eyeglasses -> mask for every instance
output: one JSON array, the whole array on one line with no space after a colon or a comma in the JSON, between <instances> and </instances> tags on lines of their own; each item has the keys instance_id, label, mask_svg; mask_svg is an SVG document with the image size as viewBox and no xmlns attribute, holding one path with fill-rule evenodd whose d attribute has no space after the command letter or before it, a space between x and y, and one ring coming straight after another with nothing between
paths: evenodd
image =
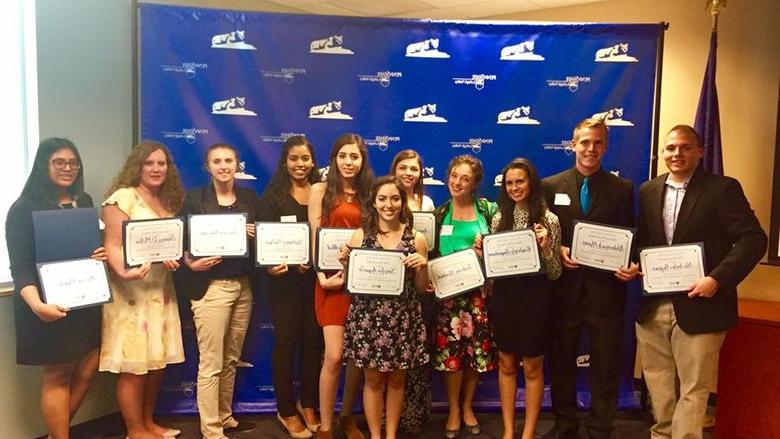
<instances>
[{"instance_id":1,"label":"eyeglasses","mask_svg":"<svg viewBox=\"0 0 780 439\"><path fill-rule=\"evenodd\" d=\"M51 160L51 163L56 170L61 170L65 169L66 165L70 167L70 169L76 171L80 169L81 163L76 159L67 160L59 158Z\"/></svg>"}]
</instances>

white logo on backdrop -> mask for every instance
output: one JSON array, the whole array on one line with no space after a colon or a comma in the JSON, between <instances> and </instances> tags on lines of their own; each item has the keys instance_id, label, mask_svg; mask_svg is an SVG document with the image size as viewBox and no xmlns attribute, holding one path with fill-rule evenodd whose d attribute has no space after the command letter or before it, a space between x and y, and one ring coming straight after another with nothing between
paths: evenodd
<instances>
[{"instance_id":1,"label":"white logo on backdrop","mask_svg":"<svg viewBox=\"0 0 780 439\"><path fill-rule=\"evenodd\" d=\"M286 132L282 132L279 136L261 136L260 141L266 143L283 143L289 138L293 136L305 136L305 133Z\"/></svg>"},{"instance_id":2,"label":"white logo on backdrop","mask_svg":"<svg viewBox=\"0 0 780 439\"><path fill-rule=\"evenodd\" d=\"M335 100L321 105L316 105L310 108L309 113L309 118L316 119L327 119L348 120L352 120L353 117L342 112L342 100L336 101Z\"/></svg>"},{"instance_id":3,"label":"white logo on backdrop","mask_svg":"<svg viewBox=\"0 0 780 439\"><path fill-rule=\"evenodd\" d=\"M186 77L190 79L194 78L196 75L198 70L207 69L209 65L205 63L189 62L183 62L179 65L161 65L162 71L172 73L176 73L185 74Z\"/></svg>"},{"instance_id":4,"label":"white logo on backdrop","mask_svg":"<svg viewBox=\"0 0 780 439\"><path fill-rule=\"evenodd\" d=\"M239 162L239 172L235 173L235 178L239 180L257 180L257 177L251 174L246 172L246 166L244 161L240 161L242 162Z\"/></svg>"},{"instance_id":5,"label":"white logo on backdrop","mask_svg":"<svg viewBox=\"0 0 780 439\"><path fill-rule=\"evenodd\" d=\"M561 87L568 88L572 93L577 91L581 83L591 83L591 77L575 76L567 76L565 79L549 80L546 81L549 87Z\"/></svg>"},{"instance_id":6,"label":"white logo on backdrop","mask_svg":"<svg viewBox=\"0 0 780 439\"><path fill-rule=\"evenodd\" d=\"M434 175L435 167L423 167L423 184L433 186L443 186L444 184L442 181L435 178Z\"/></svg>"},{"instance_id":7,"label":"white logo on backdrop","mask_svg":"<svg viewBox=\"0 0 780 439\"><path fill-rule=\"evenodd\" d=\"M414 43L407 45L405 57L432 58L450 58L450 55L445 52L438 50L439 46L439 38L430 38L432 39L427 39L421 42Z\"/></svg>"},{"instance_id":8,"label":"white logo on backdrop","mask_svg":"<svg viewBox=\"0 0 780 439\"><path fill-rule=\"evenodd\" d=\"M471 149L475 153L479 153L482 149L482 145L494 143L493 139L489 138L471 138L467 141L451 141L450 144L452 148L460 148Z\"/></svg>"},{"instance_id":9,"label":"white logo on backdrop","mask_svg":"<svg viewBox=\"0 0 780 439\"><path fill-rule=\"evenodd\" d=\"M248 50L257 50L255 46L245 42L245 30L237 30L229 33L216 35L212 37L211 47L214 48L225 49Z\"/></svg>"},{"instance_id":10,"label":"white logo on backdrop","mask_svg":"<svg viewBox=\"0 0 780 439\"><path fill-rule=\"evenodd\" d=\"M234 97L229 99L215 102L212 105L212 114L225 115L254 116L258 114L251 110L245 108L246 102L246 97Z\"/></svg>"},{"instance_id":11,"label":"white logo on backdrop","mask_svg":"<svg viewBox=\"0 0 780 439\"><path fill-rule=\"evenodd\" d=\"M323 168L319 168L318 171L320 178L321 181L326 181L329 173L329 166L327 166Z\"/></svg>"},{"instance_id":12,"label":"white logo on backdrop","mask_svg":"<svg viewBox=\"0 0 780 439\"><path fill-rule=\"evenodd\" d=\"M366 138L364 140L365 144L369 146L373 146L377 147L381 151L385 151L388 149L391 142L400 142L400 137L396 136L384 135L376 136L372 139Z\"/></svg>"},{"instance_id":13,"label":"white logo on backdrop","mask_svg":"<svg viewBox=\"0 0 780 439\"><path fill-rule=\"evenodd\" d=\"M209 132L208 129L202 128L184 128L179 131L162 131L163 137L167 139L184 139L186 143L190 144L194 144L197 140L197 136L202 135L208 135Z\"/></svg>"},{"instance_id":14,"label":"white logo on backdrop","mask_svg":"<svg viewBox=\"0 0 780 439\"><path fill-rule=\"evenodd\" d=\"M497 124L508 124L531 125L540 125L540 122L530 117L531 110L531 106L520 106L510 110L500 112L497 117Z\"/></svg>"},{"instance_id":15,"label":"white logo on backdrop","mask_svg":"<svg viewBox=\"0 0 780 439\"><path fill-rule=\"evenodd\" d=\"M543 61L546 59L542 56L534 53L534 48L535 44L534 40L527 40L515 45L507 46L501 49L501 53L500 60L525 61Z\"/></svg>"},{"instance_id":16,"label":"white logo on backdrop","mask_svg":"<svg viewBox=\"0 0 780 439\"><path fill-rule=\"evenodd\" d=\"M364 75L360 74L358 75L359 81L364 82L377 82L383 87L387 87L391 84L391 79L396 78L402 78L403 74L401 72L381 71L383 72L378 72L374 75Z\"/></svg>"},{"instance_id":17,"label":"white logo on backdrop","mask_svg":"<svg viewBox=\"0 0 780 439\"><path fill-rule=\"evenodd\" d=\"M353 51L343 47L343 35L334 35L321 39L312 41L310 44L310 53L322 54L351 55L355 53Z\"/></svg>"},{"instance_id":18,"label":"white logo on backdrop","mask_svg":"<svg viewBox=\"0 0 780 439\"><path fill-rule=\"evenodd\" d=\"M453 80L456 85L473 85L477 90L481 90L485 87L485 82L489 80L492 81L497 79L497 75L483 74L473 74L471 77L463 78L454 77Z\"/></svg>"},{"instance_id":19,"label":"white logo on backdrop","mask_svg":"<svg viewBox=\"0 0 780 439\"><path fill-rule=\"evenodd\" d=\"M436 115L437 108L437 104L426 104L419 107L412 108L405 110L403 122L418 122L441 123L446 123L447 119Z\"/></svg>"},{"instance_id":20,"label":"white logo on backdrop","mask_svg":"<svg viewBox=\"0 0 780 439\"><path fill-rule=\"evenodd\" d=\"M556 150L565 152L565 154L570 155L574 153L573 147L573 143L571 139L567 139L555 144L547 143L542 144L543 150L551 150L555 151Z\"/></svg>"},{"instance_id":21,"label":"white logo on backdrop","mask_svg":"<svg viewBox=\"0 0 780 439\"><path fill-rule=\"evenodd\" d=\"M613 46L597 50L595 54L595 62L638 62L639 60L632 56L628 55L629 47L629 43L620 43Z\"/></svg>"},{"instance_id":22,"label":"white logo on backdrop","mask_svg":"<svg viewBox=\"0 0 780 439\"><path fill-rule=\"evenodd\" d=\"M503 183L503 174L500 173L494 177L494 186L497 187L501 187Z\"/></svg>"},{"instance_id":23,"label":"white logo on backdrop","mask_svg":"<svg viewBox=\"0 0 780 439\"><path fill-rule=\"evenodd\" d=\"M611 126L634 126L634 123L628 120L623 119L624 110L621 106L620 108L613 108L607 111L599 113L593 114L590 118L597 119L603 119L606 125Z\"/></svg>"},{"instance_id":24,"label":"white logo on backdrop","mask_svg":"<svg viewBox=\"0 0 780 439\"><path fill-rule=\"evenodd\" d=\"M306 69L302 68L286 67L288 68L283 68L277 71L273 70L261 70L261 73L264 78L282 79L285 83L290 84L294 82L296 75L301 75L306 74Z\"/></svg>"}]
</instances>

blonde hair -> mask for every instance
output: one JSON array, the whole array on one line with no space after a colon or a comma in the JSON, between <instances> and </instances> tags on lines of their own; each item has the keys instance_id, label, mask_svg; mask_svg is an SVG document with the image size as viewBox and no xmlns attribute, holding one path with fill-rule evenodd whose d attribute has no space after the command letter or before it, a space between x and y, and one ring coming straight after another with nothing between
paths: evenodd
<instances>
[{"instance_id":1,"label":"blonde hair","mask_svg":"<svg viewBox=\"0 0 780 439\"><path fill-rule=\"evenodd\" d=\"M578 140L579 135L579 131L585 129L602 129L604 133L604 143L607 144L608 142L608 128L605 118L588 118L579 122L575 127L573 131L573 135L572 139L574 144L576 144Z\"/></svg>"}]
</instances>

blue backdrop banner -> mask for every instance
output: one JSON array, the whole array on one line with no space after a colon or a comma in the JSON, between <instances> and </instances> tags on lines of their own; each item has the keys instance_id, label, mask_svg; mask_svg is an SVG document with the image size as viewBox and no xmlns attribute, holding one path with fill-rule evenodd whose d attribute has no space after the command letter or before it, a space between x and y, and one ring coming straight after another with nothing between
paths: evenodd
<instances>
[{"instance_id":1,"label":"blue backdrop banner","mask_svg":"<svg viewBox=\"0 0 780 439\"><path fill-rule=\"evenodd\" d=\"M320 167L324 167L332 141L343 132L359 132L369 146L371 164L378 175L386 173L393 155L405 147L418 150L424 158L426 190L438 204L447 198L445 170L451 157L469 152L483 160L486 174L481 193L495 200L497 177L504 165L517 156L530 158L544 177L572 166L571 129L581 119L597 115L605 116L610 127L609 149L602 166L637 185L648 178L653 137L657 66L662 24L550 24L503 22L465 22L270 14L143 4L139 8L140 138L161 141L171 149L187 189L207 183L209 177L203 169L205 148L218 141L236 146L241 155L241 182L261 193L275 167L284 140L291 135L304 134L314 143ZM269 357L274 331L260 290L244 351L245 367L238 372L236 411L259 412L275 410ZM164 413L196 413L195 388L198 355L189 309L182 308L187 363L168 368L158 410ZM626 318L624 374L621 387L621 407L637 406L632 387L634 291ZM483 375L477 395L480 408L499 407L496 375ZM579 358L581 406L588 406L587 385L588 349L585 343ZM437 376L434 397L436 406L447 404ZM520 388L519 404L525 401Z\"/></svg>"}]
</instances>

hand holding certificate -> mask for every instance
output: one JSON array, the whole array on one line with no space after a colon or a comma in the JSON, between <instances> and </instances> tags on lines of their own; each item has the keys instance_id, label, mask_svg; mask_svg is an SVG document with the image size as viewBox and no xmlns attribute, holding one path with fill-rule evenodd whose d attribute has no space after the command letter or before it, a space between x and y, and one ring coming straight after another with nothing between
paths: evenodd
<instances>
[{"instance_id":1,"label":"hand holding certificate","mask_svg":"<svg viewBox=\"0 0 780 439\"><path fill-rule=\"evenodd\" d=\"M487 278L496 278L539 273L541 269L540 257L536 239L536 233L531 229L496 233L484 236L482 243L485 270Z\"/></svg>"},{"instance_id":2,"label":"hand holding certificate","mask_svg":"<svg viewBox=\"0 0 780 439\"><path fill-rule=\"evenodd\" d=\"M483 286L485 282L485 278L478 258L476 252L472 249L468 249L445 256L429 260L428 265L430 280L434 287L436 298L441 300L451 298L460 294Z\"/></svg>"},{"instance_id":3,"label":"hand holding certificate","mask_svg":"<svg viewBox=\"0 0 780 439\"><path fill-rule=\"evenodd\" d=\"M392 250L355 248L350 251L348 267L346 278L346 290L352 294L397 296L404 291L405 271L404 260L406 256L403 252Z\"/></svg>"},{"instance_id":4,"label":"hand holding certificate","mask_svg":"<svg viewBox=\"0 0 780 439\"><path fill-rule=\"evenodd\" d=\"M84 258L64 261L41 263L37 264L44 303L55 304L68 309L74 309L98 305L111 301L111 293L109 287L105 263L91 258Z\"/></svg>"},{"instance_id":5,"label":"hand holding certificate","mask_svg":"<svg viewBox=\"0 0 780 439\"><path fill-rule=\"evenodd\" d=\"M141 265L145 262L160 262L168 260L176 260L181 259L183 248L184 224L182 218L170 218L166 219L123 221L123 248L125 267L128 268Z\"/></svg>"},{"instance_id":6,"label":"hand holding certificate","mask_svg":"<svg viewBox=\"0 0 780 439\"><path fill-rule=\"evenodd\" d=\"M645 296L674 293L688 293L688 287L705 277L703 243L653 247L643 249L640 253L640 261L643 273L643 288Z\"/></svg>"},{"instance_id":7,"label":"hand holding certificate","mask_svg":"<svg viewBox=\"0 0 780 439\"><path fill-rule=\"evenodd\" d=\"M310 232L308 223L286 222L256 222L255 226L256 232L256 266L262 266L271 267L283 264L294 265L309 264L310 247L309 243L310 237Z\"/></svg>"},{"instance_id":8,"label":"hand holding certificate","mask_svg":"<svg viewBox=\"0 0 780 439\"><path fill-rule=\"evenodd\" d=\"M571 257L577 264L608 271L615 271L621 267L625 267L629 265L631 249L634 233L632 229L586 222L582 221L575 221L574 226L571 251Z\"/></svg>"},{"instance_id":9,"label":"hand holding certificate","mask_svg":"<svg viewBox=\"0 0 780 439\"><path fill-rule=\"evenodd\" d=\"M229 257L245 257L247 253L247 236L246 221L247 217L245 213L228 214L207 214L189 215L190 254L194 257L216 256Z\"/></svg>"},{"instance_id":10,"label":"hand holding certificate","mask_svg":"<svg viewBox=\"0 0 780 439\"><path fill-rule=\"evenodd\" d=\"M348 244L353 234L356 229L350 228L320 228L317 233L316 252L316 267L319 271L332 270L339 270L344 267L339 260L339 253L341 248Z\"/></svg>"},{"instance_id":11,"label":"hand holding certificate","mask_svg":"<svg viewBox=\"0 0 780 439\"><path fill-rule=\"evenodd\" d=\"M435 215L431 212L412 212L414 229L422 234L425 238L428 245L428 251L435 249L436 239Z\"/></svg>"}]
</instances>

